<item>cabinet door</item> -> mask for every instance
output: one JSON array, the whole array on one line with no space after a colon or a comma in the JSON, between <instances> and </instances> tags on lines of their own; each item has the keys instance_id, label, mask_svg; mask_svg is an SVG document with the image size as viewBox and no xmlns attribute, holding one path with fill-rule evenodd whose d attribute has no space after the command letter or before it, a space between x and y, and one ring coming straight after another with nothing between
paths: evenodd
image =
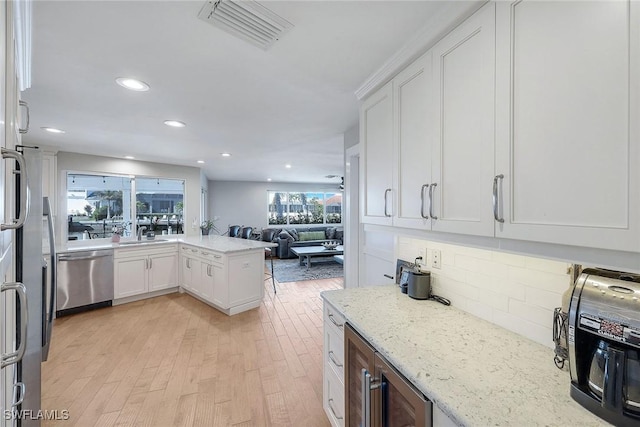
<instances>
[{"instance_id":1,"label":"cabinet door","mask_svg":"<svg viewBox=\"0 0 640 427\"><path fill-rule=\"evenodd\" d=\"M433 63L435 102L435 137L433 149L433 174L431 191L433 204L432 230L478 235L494 236L494 228L491 208L492 194L492 182L494 175L494 106L495 52L495 3L485 6L450 33L433 48Z\"/></svg>"},{"instance_id":2,"label":"cabinet door","mask_svg":"<svg viewBox=\"0 0 640 427\"><path fill-rule=\"evenodd\" d=\"M163 289L174 287L178 285L177 278L178 262L176 253L170 253L166 254L160 254L149 256L149 291L153 291Z\"/></svg>"},{"instance_id":3,"label":"cabinet door","mask_svg":"<svg viewBox=\"0 0 640 427\"><path fill-rule=\"evenodd\" d=\"M200 289L199 287L200 294L204 299L212 301L214 293L214 289L216 286L216 264L202 261L200 265L201 266L200 277ZM219 273L218 275L218 281L219 279ZM219 291L217 294L220 295Z\"/></svg>"},{"instance_id":4,"label":"cabinet door","mask_svg":"<svg viewBox=\"0 0 640 427\"><path fill-rule=\"evenodd\" d=\"M392 85L389 83L367 99L361 106L360 115L360 137L363 144L361 176L362 186L361 196L362 216L362 223L392 225L392 193L394 162L393 155Z\"/></svg>"},{"instance_id":5,"label":"cabinet door","mask_svg":"<svg viewBox=\"0 0 640 427\"><path fill-rule=\"evenodd\" d=\"M115 299L127 297L148 292L148 258L146 257L137 257L117 259L115 263L115 287L114 294Z\"/></svg>"},{"instance_id":6,"label":"cabinet door","mask_svg":"<svg viewBox=\"0 0 640 427\"><path fill-rule=\"evenodd\" d=\"M346 365L345 388L346 426L353 427L361 426L365 425L365 414L362 413L363 408L362 404L363 400L362 379L364 370L373 377L375 369L374 357L375 353L374 349L353 330L349 324L345 324L345 361ZM369 411L369 416L377 412L377 404L376 399L370 398L371 406Z\"/></svg>"},{"instance_id":7,"label":"cabinet door","mask_svg":"<svg viewBox=\"0 0 640 427\"><path fill-rule=\"evenodd\" d=\"M199 262L194 258L182 255L181 258L181 286L188 290L193 291L194 287L194 282L200 280L198 279L199 273ZM198 269L196 272L196 268Z\"/></svg>"},{"instance_id":8,"label":"cabinet door","mask_svg":"<svg viewBox=\"0 0 640 427\"><path fill-rule=\"evenodd\" d=\"M432 104L432 72L431 53L429 52L400 73L393 81L393 90L395 134L394 141L397 168L394 177L395 181L393 187L395 189L393 226L428 229L431 225L428 216L427 192L431 179L431 143L434 124L429 109Z\"/></svg>"},{"instance_id":9,"label":"cabinet door","mask_svg":"<svg viewBox=\"0 0 640 427\"><path fill-rule=\"evenodd\" d=\"M581 246L640 252L640 127L640 4L632 1L558 2L525 1L498 2L497 11L497 84L497 173L503 174L501 213L504 224L496 224L496 236Z\"/></svg>"}]
</instances>

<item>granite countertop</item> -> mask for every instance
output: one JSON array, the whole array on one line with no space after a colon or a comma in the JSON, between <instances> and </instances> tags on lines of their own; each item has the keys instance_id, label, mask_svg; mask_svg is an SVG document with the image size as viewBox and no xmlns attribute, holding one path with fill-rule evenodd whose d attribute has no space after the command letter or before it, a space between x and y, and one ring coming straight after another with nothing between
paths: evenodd
<instances>
[{"instance_id":1,"label":"granite countertop","mask_svg":"<svg viewBox=\"0 0 640 427\"><path fill-rule=\"evenodd\" d=\"M144 237L139 243L133 244L123 244L121 243L137 241L135 238L122 238L120 243L112 243L110 238L70 241L57 245L56 248L58 254L89 250L110 249L138 249L154 247L159 247L179 243L183 243L223 253L230 253L257 250L272 247L277 247L278 243L267 242L237 238L231 238L224 236L195 236L187 237L183 235L173 236L161 235L163 236L156 236L156 240L147 240Z\"/></svg>"},{"instance_id":2,"label":"granite countertop","mask_svg":"<svg viewBox=\"0 0 640 427\"><path fill-rule=\"evenodd\" d=\"M467 426L564 426L569 425L592 426L608 424L573 401L569 395L570 379L568 372L557 369L553 361L553 350L453 307L448 307L434 301L422 301L414 300L401 293L397 285L327 291L322 292L322 297L343 315L356 330L430 400L457 424Z\"/></svg>"}]
</instances>

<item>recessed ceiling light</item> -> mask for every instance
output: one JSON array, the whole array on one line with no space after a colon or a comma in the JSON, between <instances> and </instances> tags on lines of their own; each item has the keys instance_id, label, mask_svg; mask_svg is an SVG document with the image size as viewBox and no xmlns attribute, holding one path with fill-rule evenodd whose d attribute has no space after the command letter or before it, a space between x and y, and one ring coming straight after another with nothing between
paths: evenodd
<instances>
[{"instance_id":1,"label":"recessed ceiling light","mask_svg":"<svg viewBox=\"0 0 640 427\"><path fill-rule=\"evenodd\" d=\"M232 154L228 153L224 152L226 153L221 153L221 156L224 157L231 157L231 155Z\"/></svg>"},{"instance_id":2,"label":"recessed ceiling light","mask_svg":"<svg viewBox=\"0 0 640 427\"><path fill-rule=\"evenodd\" d=\"M123 158L131 160L135 159L135 157L131 156L126 156Z\"/></svg>"},{"instance_id":3,"label":"recessed ceiling light","mask_svg":"<svg viewBox=\"0 0 640 427\"><path fill-rule=\"evenodd\" d=\"M285 168L290 168L293 166L291 164L287 164L286 163Z\"/></svg>"},{"instance_id":4,"label":"recessed ceiling light","mask_svg":"<svg viewBox=\"0 0 640 427\"><path fill-rule=\"evenodd\" d=\"M134 91L147 91L151 88L148 84L142 81L131 78L120 77L115 80L121 86Z\"/></svg>"},{"instance_id":5,"label":"recessed ceiling light","mask_svg":"<svg viewBox=\"0 0 640 427\"><path fill-rule=\"evenodd\" d=\"M197 163L202 164L206 163L205 162L204 160L197 160Z\"/></svg>"},{"instance_id":6,"label":"recessed ceiling light","mask_svg":"<svg viewBox=\"0 0 640 427\"><path fill-rule=\"evenodd\" d=\"M42 127L41 129L51 133L62 134L67 132L65 131L60 129L49 127Z\"/></svg>"},{"instance_id":7,"label":"recessed ceiling light","mask_svg":"<svg viewBox=\"0 0 640 427\"><path fill-rule=\"evenodd\" d=\"M165 120L164 123L165 125L173 127L177 127L181 128L186 126L187 125L183 122L174 120Z\"/></svg>"},{"instance_id":8,"label":"recessed ceiling light","mask_svg":"<svg viewBox=\"0 0 640 427\"><path fill-rule=\"evenodd\" d=\"M267 178L267 182L268 180L269 182L273 180L271 178Z\"/></svg>"}]
</instances>

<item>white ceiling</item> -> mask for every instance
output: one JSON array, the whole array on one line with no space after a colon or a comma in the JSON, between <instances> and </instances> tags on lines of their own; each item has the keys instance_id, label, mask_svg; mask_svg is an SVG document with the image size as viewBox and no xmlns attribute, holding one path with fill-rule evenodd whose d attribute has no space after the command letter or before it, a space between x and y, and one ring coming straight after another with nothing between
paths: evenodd
<instances>
[{"instance_id":1,"label":"white ceiling","mask_svg":"<svg viewBox=\"0 0 640 427\"><path fill-rule=\"evenodd\" d=\"M31 128L23 143L46 145L67 151L115 157L130 155L140 160L202 167L209 179L292 182L337 182L324 177L343 174L343 133L358 122L358 102L353 92L424 26L444 3L432 1L266 1L260 2L293 24L294 28L266 52L196 18L205 1L34 1L32 87L22 95L31 108ZM131 92L115 84L115 77L134 77L149 83L151 91ZM164 119L182 120L188 127L180 129L164 126ZM48 126L67 130L63 135L50 134L39 128ZM221 152L232 152L231 158L221 158ZM200 158L205 164L195 164Z\"/></svg>"}]
</instances>

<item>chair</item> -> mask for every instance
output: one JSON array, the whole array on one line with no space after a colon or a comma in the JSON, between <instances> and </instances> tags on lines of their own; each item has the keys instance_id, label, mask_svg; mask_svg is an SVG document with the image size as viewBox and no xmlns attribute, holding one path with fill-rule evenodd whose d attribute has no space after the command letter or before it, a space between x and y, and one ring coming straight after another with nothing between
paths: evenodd
<instances>
[{"instance_id":1,"label":"chair","mask_svg":"<svg viewBox=\"0 0 640 427\"><path fill-rule=\"evenodd\" d=\"M274 252L272 251L276 248L265 248L265 259L269 258L270 264L270 274L268 273L266 274L265 281L271 279L273 287L274 293L275 294L277 293L276 288L274 276L273 257Z\"/></svg>"},{"instance_id":2,"label":"chair","mask_svg":"<svg viewBox=\"0 0 640 427\"><path fill-rule=\"evenodd\" d=\"M250 227L242 227L240 231L238 236L235 237L240 237L244 239L250 239L250 238L252 234L253 228L249 226Z\"/></svg>"},{"instance_id":3,"label":"chair","mask_svg":"<svg viewBox=\"0 0 640 427\"><path fill-rule=\"evenodd\" d=\"M233 226L229 226L229 230L228 233L229 237L238 237L240 232L241 226L239 225L231 225Z\"/></svg>"}]
</instances>

